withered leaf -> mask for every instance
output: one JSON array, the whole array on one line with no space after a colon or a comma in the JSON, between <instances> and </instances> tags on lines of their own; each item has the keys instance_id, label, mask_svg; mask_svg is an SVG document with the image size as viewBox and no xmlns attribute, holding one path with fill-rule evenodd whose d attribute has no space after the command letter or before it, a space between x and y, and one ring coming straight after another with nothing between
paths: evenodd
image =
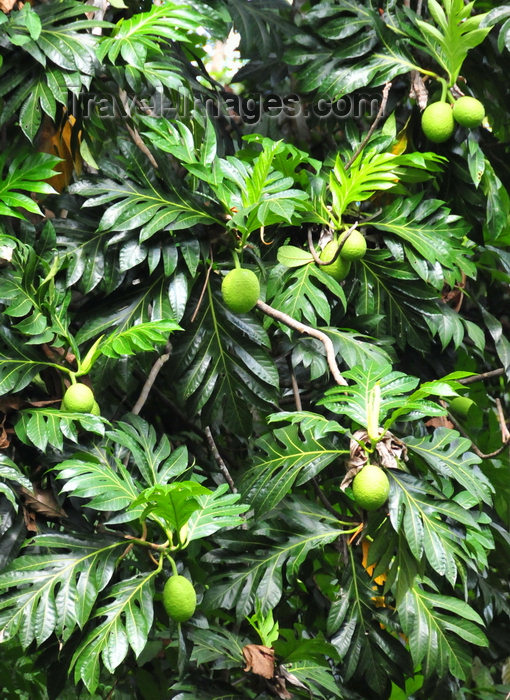
<instances>
[{"instance_id":1,"label":"withered leaf","mask_svg":"<svg viewBox=\"0 0 510 700\"><path fill-rule=\"evenodd\" d=\"M57 403L61 403L61 399L50 399L52 400L31 401L27 401L26 403L31 406L40 408L43 407Z\"/></svg>"},{"instance_id":2,"label":"withered leaf","mask_svg":"<svg viewBox=\"0 0 510 700\"><path fill-rule=\"evenodd\" d=\"M259 675L265 678L270 679L274 677L274 650L263 645L247 644L242 650L246 665L244 669L245 673L251 671L255 674Z\"/></svg>"},{"instance_id":3,"label":"withered leaf","mask_svg":"<svg viewBox=\"0 0 510 700\"><path fill-rule=\"evenodd\" d=\"M68 351L66 352L63 348L59 348L51 347L47 344L43 344L41 348L46 356L53 362L57 362L64 358L66 362L71 365L76 362L76 358L74 354Z\"/></svg>"},{"instance_id":4,"label":"withered leaf","mask_svg":"<svg viewBox=\"0 0 510 700\"><path fill-rule=\"evenodd\" d=\"M0 0L0 10L7 14L8 13L18 4L18 0Z\"/></svg>"},{"instance_id":5,"label":"withered leaf","mask_svg":"<svg viewBox=\"0 0 510 700\"><path fill-rule=\"evenodd\" d=\"M424 424L428 427L438 428L439 427L445 427L453 430L454 427L453 423L445 416L440 416L438 417L432 417Z\"/></svg>"},{"instance_id":6,"label":"withered leaf","mask_svg":"<svg viewBox=\"0 0 510 700\"><path fill-rule=\"evenodd\" d=\"M14 396L5 396L0 398L0 412L5 414L12 410L17 411L22 406L24 402L20 397Z\"/></svg>"},{"instance_id":7,"label":"withered leaf","mask_svg":"<svg viewBox=\"0 0 510 700\"><path fill-rule=\"evenodd\" d=\"M29 511L42 515L49 518L66 518L67 514L61 508L55 499L51 490L47 489L45 490L33 485L33 494L22 486L20 492L23 496L25 508Z\"/></svg>"},{"instance_id":8,"label":"withered leaf","mask_svg":"<svg viewBox=\"0 0 510 700\"><path fill-rule=\"evenodd\" d=\"M277 674L271 682L272 692L281 700L291 700L293 696L286 688L285 679Z\"/></svg>"},{"instance_id":9,"label":"withered leaf","mask_svg":"<svg viewBox=\"0 0 510 700\"><path fill-rule=\"evenodd\" d=\"M283 665L279 665L277 672L280 677L286 681L294 685L303 689L307 689L307 686L302 683L295 675L290 673Z\"/></svg>"},{"instance_id":10,"label":"withered leaf","mask_svg":"<svg viewBox=\"0 0 510 700\"><path fill-rule=\"evenodd\" d=\"M418 71L414 70L411 73L411 84L410 97L415 98L420 109L423 110L427 106L428 100L428 92L424 82L421 76Z\"/></svg>"},{"instance_id":11,"label":"withered leaf","mask_svg":"<svg viewBox=\"0 0 510 700\"><path fill-rule=\"evenodd\" d=\"M341 483L340 488L344 491L349 485L355 476L365 465L368 461L368 456L360 443L370 444L370 439L366 430L358 430L353 435L350 441L350 457L346 464L346 473ZM398 460L407 461L407 450L406 445L389 431L387 431L384 436L376 445L377 460L382 466L392 469L399 469Z\"/></svg>"},{"instance_id":12,"label":"withered leaf","mask_svg":"<svg viewBox=\"0 0 510 700\"><path fill-rule=\"evenodd\" d=\"M73 115L66 116L61 124L57 125L45 114L37 136L36 146L39 151L60 157L63 161L57 166L58 174L46 181L59 193L70 183L74 169L79 175L82 167L81 157L77 148L81 137L81 131L77 137L77 144L73 144L73 128L77 122Z\"/></svg>"},{"instance_id":13,"label":"withered leaf","mask_svg":"<svg viewBox=\"0 0 510 700\"><path fill-rule=\"evenodd\" d=\"M0 449L4 450L8 448L10 444L10 439L4 426L5 420L0 424Z\"/></svg>"},{"instance_id":14,"label":"withered leaf","mask_svg":"<svg viewBox=\"0 0 510 700\"><path fill-rule=\"evenodd\" d=\"M38 529L36 521L36 517L34 513L29 511L23 506L23 512L24 520L26 528L29 532L37 533Z\"/></svg>"}]
</instances>

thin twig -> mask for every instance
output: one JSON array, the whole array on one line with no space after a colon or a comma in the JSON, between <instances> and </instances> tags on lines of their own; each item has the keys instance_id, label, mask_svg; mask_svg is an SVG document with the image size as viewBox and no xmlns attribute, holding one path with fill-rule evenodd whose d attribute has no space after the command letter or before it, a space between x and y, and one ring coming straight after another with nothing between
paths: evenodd
<instances>
[{"instance_id":1,"label":"thin twig","mask_svg":"<svg viewBox=\"0 0 510 700\"><path fill-rule=\"evenodd\" d=\"M304 324L294 319L285 313L275 309L259 299L257 302L257 306L262 312L289 327L299 332L313 337L319 340L324 346L326 353L326 357L330 371L338 385L343 386L349 385L340 372L336 360L334 347L332 341L326 334L319 330Z\"/></svg>"},{"instance_id":2,"label":"thin twig","mask_svg":"<svg viewBox=\"0 0 510 700\"><path fill-rule=\"evenodd\" d=\"M219 452L215 442L211 431L209 426L206 426L204 430L207 441L210 449L219 468L230 488L233 493L237 493L237 489L228 469Z\"/></svg>"},{"instance_id":3,"label":"thin twig","mask_svg":"<svg viewBox=\"0 0 510 700\"><path fill-rule=\"evenodd\" d=\"M302 403L299 388L293 367L291 357L288 355L287 360L289 370L295 405L297 411L302 411Z\"/></svg>"},{"instance_id":4,"label":"thin twig","mask_svg":"<svg viewBox=\"0 0 510 700\"><path fill-rule=\"evenodd\" d=\"M158 169L158 164L154 157L142 139L137 129L126 123L126 127L129 132L134 143L146 156L149 160L154 168ZM129 107L126 91L119 89L119 96L127 116L131 118L131 111Z\"/></svg>"},{"instance_id":5,"label":"thin twig","mask_svg":"<svg viewBox=\"0 0 510 700\"><path fill-rule=\"evenodd\" d=\"M161 355L156 361L151 369L142 389L139 397L131 411L132 414L138 415L146 402L152 387L159 373L163 366L168 360L170 358L171 344L167 343L166 348L167 352Z\"/></svg>"},{"instance_id":6,"label":"thin twig","mask_svg":"<svg viewBox=\"0 0 510 700\"><path fill-rule=\"evenodd\" d=\"M310 252L314 260L318 265L323 266L332 264L337 259L340 254L341 250L347 239L358 226L357 220L354 224L341 235L338 241L338 247L331 259L326 261L321 260L314 245L313 241L311 228L308 229L308 243Z\"/></svg>"},{"instance_id":7,"label":"thin twig","mask_svg":"<svg viewBox=\"0 0 510 700\"><path fill-rule=\"evenodd\" d=\"M120 555L118 561L120 561L125 558L128 554L134 547L134 543L132 541ZM147 529L146 522L142 520L142 531L141 540L146 541L147 533ZM125 535L125 538L129 539L132 537Z\"/></svg>"},{"instance_id":8,"label":"thin twig","mask_svg":"<svg viewBox=\"0 0 510 700\"><path fill-rule=\"evenodd\" d=\"M483 373L459 379L458 382L465 385L491 378L503 375L505 374L505 368L500 368Z\"/></svg>"},{"instance_id":9,"label":"thin twig","mask_svg":"<svg viewBox=\"0 0 510 700\"><path fill-rule=\"evenodd\" d=\"M483 453L478 447L472 440L472 439L455 418L455 417L448 413L448 417L458 431L471 442L471 446L473 451L476 455L482 459L488 459L493 458L497 456L503 452L510 443L510 436L499 448L492 452L488 453Z\"/></svg>"},{"instance_id":10,"label":"thin twig","mask_svg":"<svg viewBox=\"0 0 510 700\"><path fill-rule=\"evenodd\" d=\"M131 136L132 139L135 144L147 157L151 164L154 168L158 169L158 164L154 157L146 145L143 141L139 133L136 128L132 128L129 124L126 123L126 127Z\"/></svg>"},{"instance_id":11,"label":"thin twig","mask_svg":"<svg viewBox=\"0 0 510 700\"><path fill-rule=\"evenodd\" d=\"M500 399L496 397L496 404L501 433L501 438L503 443L507 443L510 439L510 433L507 427L505 417Z\"/></svg>"},{"instance_id":12,"label":"thin twig","mask_svg":"<svg viewBox=\"0 0 510 700\"><path fill-rule=\"evenodd\" d=\"M213 265L213 260L212 247L210 250L210 264L207 269L204 283L195 309L191 317L190 321L192 324L195 320L201 306L208 284L210 275Z\"/></svg>"},{"instance_id":13,"label":"thin twig","mask_svg":"<svg viewBox=\"0 0 510 700\"><path fill-rule=\"evenodd\" d=\"M345 171L350 168L350 167L359 155L371 137L383 115L386 107L392 83L388 81L383 88L381 104L377 114L366 135L352 156L344 166Z\"/></svg>"},{"instance_id":14,"label":"thin twig","mask_svg":"<svg viewBox=\"0 0 510 700\"><path fill-rule=\"evenodd\" d=\"M328 512L333 515L336 519L341 520L346 517L341 515L333 506L321 489L316 477L311 480L316 494L319 498L321 502ZM292 359L288 355L287 360L289 369L296 411L302 411L302 405L299 388L292 364Z\"/></svg>"},{"instance_id":15,"label":"thin twig","mask_svg":"<svg viewBox=\"0 0 510 700\"><path fill-rule=\"evenodd\" d=\"M321 502L327 511L332 515L338 520L343 523L349 521L353 523L358 522L357 519L351 517L351 516L339 513L333 506L323 492L315 476L311 480L315 491Z\"/></svg>"},{"instance_id":16,"label":"thin twig","mask_svg":"<svg viewBox=\"0 0 510 700\"><path fill-rule=\"evenodd\" d=\"M383 209L384 208L380 207L368 217L362 219L358 222L358 226L363 226L367 225L373 221L377 216L382 213Z\"/></svg>"}]
</instances>

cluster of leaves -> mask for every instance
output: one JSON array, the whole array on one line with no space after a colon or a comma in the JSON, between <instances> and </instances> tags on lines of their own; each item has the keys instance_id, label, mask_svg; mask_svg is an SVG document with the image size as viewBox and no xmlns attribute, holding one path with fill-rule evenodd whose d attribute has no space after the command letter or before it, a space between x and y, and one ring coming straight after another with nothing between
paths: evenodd
<instances>
[{"instance_id":1,"label":"cluster of leaves","mask_svg":"<svg viewBox=\"0 0 510 700\"><path fill-rule=\"evenodd\" d=\"M499 697L508 690L509 539L508 453L500 449L509 407L504 388L510 372L507 307L510 276L510 171L508 161L507 89L497 73L509 65L509 8L488 1L430 0L425 8L342 0L209 0L201 2L111 2L104 12L75 0L0 4L0 143L0 237L0 500L0 669L10 669L2 691L10 693L18 675L24 697L168 697L184 700L235 697L400 698L404 692L418 698ZM364 91L387 108L377 117L361 108L342 120L262 115L255 127L232 112L227 97L241 84L244 98L293 89L305 106L325 97L363 104ZM462 130L435 153L420 132L418 107L435 86L485 96L489 128ZM341 284L316 263L309 238L318 251L338 231L361 230L369 246ZM221 277L239 260L259 275L264 304L247 314L234 315L221 298ZM367 459L384 467L391 483L385 508L367 514L355 503L349 481ZM165 579L176 570L191 578L198 593L197 614L183 626L168 620L160 600ZM230 87L218 84L207 71L208 52L233 29L239 31L242 66ZM93 387L102 415L75 413L59 407L65 386L77 378ZM450 400L467 391L477 404L466 420L447 414ZM278 661L245 667L247 647ZM331 371L339 368L346 385L335 383Z\"/></svg>"}]
</instances>

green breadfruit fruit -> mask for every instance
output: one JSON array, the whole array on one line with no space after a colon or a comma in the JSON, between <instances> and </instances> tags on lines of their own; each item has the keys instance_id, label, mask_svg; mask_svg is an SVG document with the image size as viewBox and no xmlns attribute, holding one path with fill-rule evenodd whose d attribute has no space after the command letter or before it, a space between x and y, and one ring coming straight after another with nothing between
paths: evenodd
<instances>
[{"instance_id":1,"label":"green breadfruit fruit","mask_svg":"<svg viewBox=\"0 0 510 700\"><path fill-rule=\"evenodd\" d=\"M240 268L235 268L228 273L223 279L221 288L223 299L227 307L232 311L236 313L247 313L255 306L260 294L260 284L258 279L254 272L248 269Z\"/></svg>"}]
</instances>

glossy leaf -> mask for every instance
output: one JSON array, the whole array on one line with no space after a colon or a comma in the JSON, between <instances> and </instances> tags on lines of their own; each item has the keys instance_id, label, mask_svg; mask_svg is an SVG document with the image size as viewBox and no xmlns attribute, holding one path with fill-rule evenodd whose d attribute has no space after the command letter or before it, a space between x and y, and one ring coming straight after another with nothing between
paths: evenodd
<instances>
[{"instance_id":1,"label":"glossy leaf","mask_svg":"<svg viewBox=\"0 0 510 700\"><path fill-rule=\"evenodd\" d=\"M9 594L2 596L0 604L0 629L10 636L17 634L24 648L35 639L40 644L54 632L67 639L76 626L84 626L99 593L109 582L113 574L115 561L125 545L125 541L96 536L93 541L66 534L55 534L37 535L30 543L36 546L64 551L60 554L54 551L50 554L27 554L20 557L0 574L0 590L4 592L11 590Z\"/></svg>"},{"instance_id":2,"label":"glossy leaf","mask_svg":"<svg viewBox=\"0 0 510 700\"><path fill-rule=\"evenodd\" d=\"M315 429L303 425L300 430L298 425L293 425L283 428L277 428L271 433L261 437L256 443L257 457L252 467L246 471L241 485L244 500L250 502L260 516L273 509L291 490L295 483L300 484L310 480L332 462L346 452L324 439L322 431L318 434Z\"/></svg>"},{"instance_id":3,"label":"glossy leaf","mask_svg":"<svg viewBox=\"0 0 510 700\"><path fill-rule=\"evenodd\" d=\"M71 663L76 682L82 680L91 693L95 692L99 681L100 666L101 660L111 674L122 662L131 648L137 657L144 649L153 619L154 579L159 572L159 568L147 573L141 573L131 578L115 584L110 588L103 598L109 601L96 610L95 618L104 618L97 627L86 635L74 654Z\"/></svg>"},{"instance_id":4,"label":"glossy leaf","mask_svg":"<svg viewBox=\"0 0 510 700\"><path fill-rule=\"evenodd\" d=\"M228 310L221 299L214 280L214 286L209 283L206 296L202 301L199 314L193 326L185 333L179 336L173 369L177 390L192 414L201 413L207 422L213 417L216 421L222 418L231 428L240 434L246 434L250 431L251 417L247 397L257 406L271 407L275 399L275 389L279 381L274 363L268 352L268 336L252 314L237 315ZM244 402L238 401L242 394Z\"/></svg>"}]
</instances>

